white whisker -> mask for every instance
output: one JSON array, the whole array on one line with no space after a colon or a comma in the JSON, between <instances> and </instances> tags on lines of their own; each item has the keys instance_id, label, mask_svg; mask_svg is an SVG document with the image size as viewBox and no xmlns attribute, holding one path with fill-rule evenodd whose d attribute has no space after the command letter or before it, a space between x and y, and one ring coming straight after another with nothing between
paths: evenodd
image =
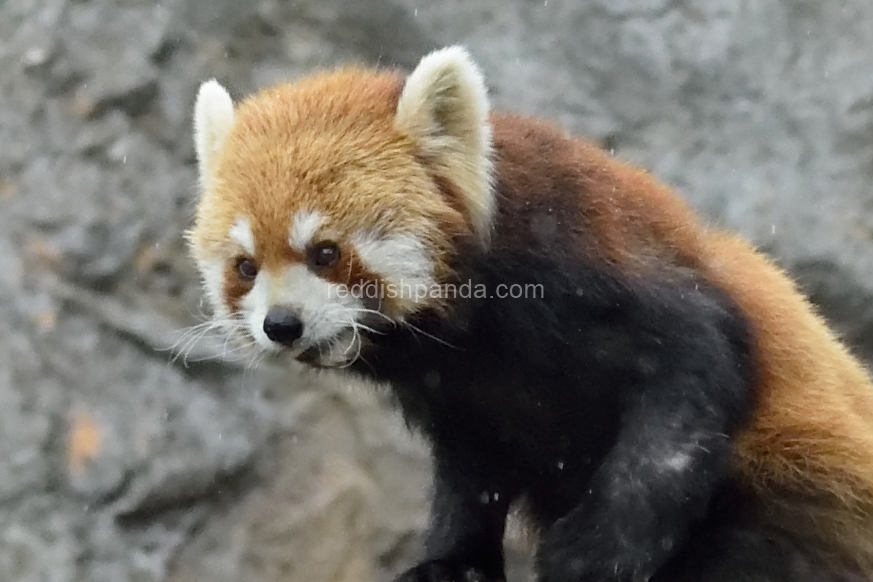
<instances>
[{"instance_id":1,"label":"white whisker","mask_svg":"<svg viewBox=\"0 0 873 582\"><path fill-rule=\"evenodd\" d=\"M460 350L460 348L425 331L408 321L403 324L412 330L412 331L420 333L422 335L440 343L450 348Z\"/></svg>"}]
</instances>

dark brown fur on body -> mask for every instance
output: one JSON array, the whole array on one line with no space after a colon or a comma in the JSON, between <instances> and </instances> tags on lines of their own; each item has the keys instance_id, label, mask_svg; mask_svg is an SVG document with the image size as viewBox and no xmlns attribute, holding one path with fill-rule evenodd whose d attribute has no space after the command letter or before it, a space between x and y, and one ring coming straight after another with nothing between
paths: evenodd
<instances>
[{"instance_id":1,"label":"dark brown fur on body","mask_svg":"<svg viewBox=\"0 0 873 582\"><path fill-rule=\"evenodd\" d=\"M542 244L575 250L583 260L608 262L626 271L657 277L666 275L674 268L698 268L702 254L697 219L674 194L640 171L616 162L597 146L571 137L555 126L543 121L495 111L491 117L495 146L497 184L506 236L516 245Z\"/></svg>"}]
</instances>

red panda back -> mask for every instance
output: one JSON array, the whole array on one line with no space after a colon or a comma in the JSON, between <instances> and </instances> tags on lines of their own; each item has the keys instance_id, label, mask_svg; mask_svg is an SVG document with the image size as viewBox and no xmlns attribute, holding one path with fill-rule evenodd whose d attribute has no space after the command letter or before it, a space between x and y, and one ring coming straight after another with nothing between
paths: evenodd
<instances>
[{"instance_id":1,"label":"red panda back","mask_svg":"<svg viewBox=\"0 0 873 582\"><path fill-rule=\"evenodd\" d=\"M519 237L529 237L529 242L547 245L569 244L585 259L605 262L618 266L623 272L666 278L672 269L699 269L702 255L702 231L696 216L683 200L648 174L614 159L599 147L566 134L557 126L546 121L493 111L491 116L496 156L495 172L504 205L502 234L498 226L497 241L502 235L520 245ZM548 215L554 215L555 224L542 224ZM543 229L554 235L554 240L544 240Z\"/></svg>"}]
</instances>

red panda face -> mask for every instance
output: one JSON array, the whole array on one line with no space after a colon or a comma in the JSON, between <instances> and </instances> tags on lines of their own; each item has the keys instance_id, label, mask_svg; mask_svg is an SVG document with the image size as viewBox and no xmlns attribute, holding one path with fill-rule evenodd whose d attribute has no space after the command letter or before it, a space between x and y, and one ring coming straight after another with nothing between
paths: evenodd
<instances>
[{"instance_id":1,"label":"red panda face","mask_svg":"<svg viewBox=\"0 0 873 582\"><path fill-rule=\"evenodd\" d=\"M413 313L441 303L440 282L445 280L458 237L469 237L487 246L493 210L487 101L481 77L463 49L450 48L427 55L408 78L377 71L346 69L265 90L235 106L226 91L213 80L202 85L195 109L195 135L202 193L188 241L214 315L232 337L267 352L283 352L320 366L340 366L352 362L366 346L368 335L385 326L403 325Z\"/></svg>"}]
</instances>

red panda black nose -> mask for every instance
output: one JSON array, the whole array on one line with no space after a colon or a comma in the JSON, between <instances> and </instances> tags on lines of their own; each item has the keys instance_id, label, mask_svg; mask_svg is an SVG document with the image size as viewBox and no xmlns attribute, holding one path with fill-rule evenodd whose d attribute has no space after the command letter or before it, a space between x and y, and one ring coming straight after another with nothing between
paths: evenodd
<instances>
[{"instance_id":1,"label":"red panda black nose","mask_svg":"<svg viewBox=\"0 0 873 582\"><path fill-rule=\"evenodd\" d=\"M286 307L273 307L268 312L264 320L263 329L268 338L273 341L284 345L289 346L299 339L302 335L303 331L303 323L292 310Z\"/></svg>"}]
</instances>

